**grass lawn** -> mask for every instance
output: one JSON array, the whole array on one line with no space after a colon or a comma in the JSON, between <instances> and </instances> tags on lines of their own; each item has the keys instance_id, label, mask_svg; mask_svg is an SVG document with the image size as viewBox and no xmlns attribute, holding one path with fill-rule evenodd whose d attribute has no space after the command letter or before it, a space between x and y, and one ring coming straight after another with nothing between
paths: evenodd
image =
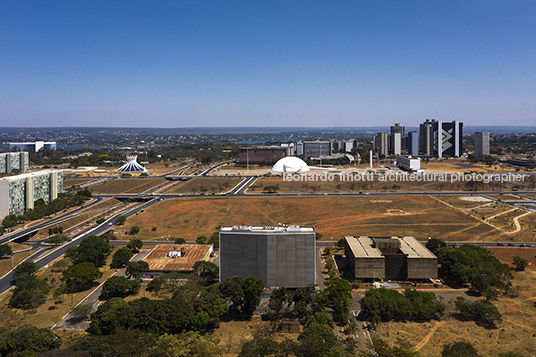
<instances>
[{"instance_id":1,"label":"grass lawn","mask_svg":"<svg viewBox=\"0 0 536 357\"><path fill-rule=\"evenodd\" d=\"M414 236L418 239L425 240L429 237L434 237L452 240L480 240L491 235L499 236L500 232L482 222L427 196L384 196L377 198L358 196L276 197L238 197L228 198L206 197L166 200L148 208L142 213L128 219L124 227L116 229L122 234L133 226L142 227L138 237L142 239L153 240L159 239L163 236L180 237L193 241L198 236L212 234L217 227L224 225L277 225L281 223L315 226L317 232L324 234L323 240L337 240L347 235L399 236L404 235ZM151 227L157 227L157 232L152 232Z\"/></svg>"},{"instance_id":2,"label":"grass lawn","mask_svg":"<svg viewBox=\"0 0 536 357\"><path fill-rule=\"evenodd\" d=\"M94 181L98 181L99 179L100 178L90 177L74 177L72 178L68 177L70 178L65 178L63 181L63 186L65 189L69 189L74 185L76 186L86 184Z\"/></svg>"},{"instance_id":3,"label":"grass lawn","mask_svg":"<svg viewBox=\"0 0 536 357\"><path fill-rule=\"evenodd\" d=\"M180 184L165 193L180 193L185 194L200 193L202 189L207 189L206 193L217 193L229 191L231 189L243 180L243 178L235 177L197 177L199 178L194 178Z\"/></svg>"},{"instance_id":4,"label":"grass lawn","mask_svg":"<svg viewBox=\"0 0 536 357\"><path fill-rule=\"evenodd\" d=\"M8 273L12 268L12 259L10 254L9 256L5 256L1 258L0 259L0 277L1 277ZM29 252L24 252L22 253L14 254L13 257L13 266L15 266L24 260L32 254ZM16 247L14 250L17 251ZM36 251L32 252L33 253Z\"/></svg>"}]
</instances>

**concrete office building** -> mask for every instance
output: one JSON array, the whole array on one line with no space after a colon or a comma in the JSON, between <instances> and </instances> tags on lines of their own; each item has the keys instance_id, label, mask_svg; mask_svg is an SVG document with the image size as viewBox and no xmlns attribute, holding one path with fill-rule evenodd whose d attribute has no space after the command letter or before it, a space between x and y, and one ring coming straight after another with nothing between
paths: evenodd
<instances>
[{"instance_id":1,"label":"concrete office building","mask_svg":"<svg viewBox=\"0 0 536 357\"><path fill-rule=\"evenodd\" d=\"M305 159L312 158L317 158L325 156L329 156L332 155L332 147L330 141L303 141L303 155Z\"/></svg>"},{"instance_id":2,"label":"concrete office building","mask_svg":"<svg viewBox=\"0 0 536 357\"><path fill-rule=\"evenodd\" d=\"M463 123L456 121L448 122L432 119L431 121L427 119L426 122L420 125L420 151L422 155L431 156L436 156L440 158L445 156L456 157L460 157L463 152Z\"/></svg>"},{"instance_id":3,"label":"concrete office building","mask_svg":"<svg viewBox=\"0 0 536 357\"><path fill-rule=\"evenodd\" d=\"M404 149L405 149L405 145L403 145L403 138L405 138L405 127L400 125L400 123L395 123L395 125L390 127L390 153L396 155L400 155L403 148Z\"/></svg>"},{"instance_id":4,"label":"concrete office building","mask_svg":"<svg viewBox=\"0 0 536 357\"><path fill-rule=\"evenodd\" d=\"M407 149L408 155L415 157L419 155L419 136L417 132L413 131L408 133L407 140L406 139Z\"/></svg>"},{"instance_id":5,"label":"concrete office building","mask_svg":"<svg viewBox=\"0 0 536 357\"><path fill-rule=\"evenodd\" d=\"M35 141L37 142L10 142L9 145L9 149L12 150L22 151L27 150L32 150L36 152L42 149L47 149L56 150L56 142Z\"/></svg>"},{"instance_id":6,"label":"concrete office building","mask_svg":"<svg viewBox=\"0 0 536 357\"><path fill-rule=\"evenodd\" d=\"M389 141L388 140L388 133L386 132L378 132L378 133L374 138L374 147L377 148L378 155L383 156L387 156L388 154Z\"/></svg>"},{"instance_id":7,"label":"concrete office building","mask_svg":"<svg viewBox=\"0 0 536 357\"><path fill-rule=\"evenodd\" d=\"M258 164L264 162L267 164L272 164L282 158L288 156L292 155L294 150L294 146L285 145L287 146L257 146L240 148L239 156L239 160L240 164Z\"/></svg>"},{"instance_id":8,"label":"concrete office building","mask_svg":"<svg viewBox=\"0 0 536 357\"><path fill-rule=\"evenodd\" d=\"M426 156L433 156L433 136L432 123L428 118L424 123L419 125L419 154Z\"/></svg>"},{"instance_id":9,"label":"concrete office building","mask_svg":"<svg viewBox=\"0 0 536 357\"><path fill-rule=\"evenodd\" d=\"M4 217L10 214L18 215L23 214L26 210L34 208L34 202L42 198L46 204L58 197L58 193L63 192L63 174L61 170L44 170L42 171L34 172L13 176L5 177L0 179L0 218Z\"/></svg>"},{"instance_id":10,"label":"concrete office building","mask_svg":"<svg viewBox=\"0 0 536 357\"><path fill-rule=\"evenodd\" d=\"M315 232L313 227L285 226L225 226L220 229L220 281L235 276L240 276L244 278L251 276L262 279L266 287L304 287L315 283Z\"/></svg>"},{"instance_id":11,"label":"concrete office building","mask_svg":"<svg viewBox=\"0 0 536 357\"><path fill-rule=\"evenodd\" d=\"M367 237L363 236L359 237L347 236L345 239L345 253L348 263L355 278L360 279L371 279L405 281L413 279L437 279L438 271L437 257L428 250L413 237Z\"/></svg>"},{"instance_id":12,"label":"concrete office building","mask_svg":"<svg viewBox=\"0 0 536 357\"><path fill-rule=\"evenodd\" d=\"M474 137L474 143L475 155L479 157L488 156L490 155L490 136L489 132L475 132Z\"/></svg>"},{"instance_id":13,"label":"concrete office building","mask_svg":"<svg viewBox=\"0 0 536 357\"><path fill-rule=\"evenodd\" d=\"M4 173L8 174L16 170L23 172L27 171L29 167L29 152L9 152L7 153L0 153L0 174Z\"/></svg>"}]
</instances>

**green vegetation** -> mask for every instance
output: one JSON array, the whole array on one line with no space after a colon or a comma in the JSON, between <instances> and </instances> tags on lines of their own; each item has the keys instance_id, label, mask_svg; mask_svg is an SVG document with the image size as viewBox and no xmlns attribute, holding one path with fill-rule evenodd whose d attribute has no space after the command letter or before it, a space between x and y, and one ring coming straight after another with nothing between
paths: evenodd
<instances>
[{"instance_id":1,"label":"green vegetation","mask_svg":"<svg viewBox=\"0 0 536 357\"><path fill-rule=\"evenodd\" d=\"M6 255L10 255L12 254L12 250L8 243L0 245L0 257L2 257Z\"/></svg>"},{"instance_id":2,"label":"green vegetation","mask_svg":"<svg viewBox=\"0 0 536 357\"><path fill-rule=\"evenodd\" d=\"M514 256L513 258L513 262L516 270L519 271L524 271L526 267L527 267L529 263L528 260L525 259L519 256Z\"/></svg>"},{"instance_id":3,"label":"green vegetation","mask_svg":"<svg viewBox=\"0 0 536 357\"><path fill-rule=\"evenodd\" d=\"M141 286L140 280L130 280L123 276L111 276L104 284L102 290L102 295L105 299L109 299L115 297L125 297L138 291Z\"/></svg>"},{"instance_id":4,"label":"green vegetation","mask_svg":"<svg viewBox=\"0 0 536 357\"><path fill-rule=\"evenodd\" d=\"M140 276L142 271L146 271L150 269L149 268L148 263L147 263L143 261L137 261L135 262L129 262L126 266L126 273L127 277L132 278L139 279Z\"/></svg>"},{"instance_id":5,"label":"green vegetation","mask_svg":"<svg viewBox=\"0 0 536 357\"><path fill-rule=\"evenodd\" d=\"M445 305L436 299L436 294L429 292L421 292L407 288L403 295L395 290L390 290L381 288L379 289L367 290L364 297L361 302L361 308L366 319L373 325L392 320L397 321L427 321L440 318L445 313Z\"/></svg>"},{"instance_id":6,"label":"green vegetation","mask_svg":"<svg viewBox=\"0 0 536 357\"><path fill-rule=\"evenodd\" d=\"M134 254L133 253L128 247L123 247L116 251L113 256L111 266L113 268L119 268L123 267L127 264Z\"/></svg>"},{"instance_id":7,"label":"green vegetation","mask_svg":"<svg viewBox=\"0 0 536 357\"><path fill-rule=\"evenodd\" d=\"M174 244L185 244L186 242L187 241L183 238L176 238L174 242Z\"/></svg>"},{"instance_id":8,"label":"green vegetation","mask_svg":"<svg viewBox=\"0 0 536 357\"><path fill-rule=\"evenodd\" d=\"M397 339L397 341L392 347L386 342L379 338L374 337L372 340L371 347L373 347L373 351L359 351L358 356L363 357L418 357L420 356L419 352L414 349L407 341L401 339Z\"/></svg>"},{"instance_id":9,"label":"green vegetation","mask_svg":"<svg viewBox=\"0 0 536 357\"><path fill-rule=\"evenodd\" d=\"M217 279L219 275L219 266L211 262L203 261L199 261L194 264L193 269L195 274L204 279L207 281L213 281Z\"/></svg>"},{"instance_id":10,"label":"green vegetation","mask_svg":"<svg viewBox=\"0 0 536 357\"><path fill-rule=\"evenodd\" d=\"M477 323L489 328L496 328L496 324L500 324L502 322L502 318L500 313L498 310L491 302L478 300L473 302L466 302L464 298L458 297L455 304L460 313L465 319L477 322Z\"/></svg>"},{"instance_id":11,"label":"green vegetation","mask_svg":"<svg viewBox=\"0 0 536 357\"><path fill-rule=\"evenodd\" d=\"M27 324L15 329L8 329L0 335L0 356L33 356L41 352L56 350L61 346L61 338L55 334L48 328L38 328Z\"/></svg>"},{"instance_id":12,"label":"green vegetation","mask_svg":"<svg viewBox=\"0 0 536 357\"><path fill-rule=\"evenodd\" d=\"M79 291L84 290L93 286L94 280L98 279L102 277L103 273L99 271L92 262L84 262L73 265L63 272L63 276L65 283L70 285L73 290ZM69 284L73 284L72 286Z\"/></svg>"},{"instance_id":13,"label":"green vegetation","mask_svg":"<svg viewBox=\"0 0 536 357\"><path fill-rule=\"evenodd\" d=\"M264 284L262 279L256 279L253 277L249 277L245 279L241 277L236 276L231 278L227 278L221 285L220 290L230 304L229 311L233 316L242 316L242 318L250 317L260 302L262 293L264 289Z\"/></svg>"},{"instance_id":14,"label":"green vegetation","mask_svg":"<svg viewBox=\"0 0 536 357\"><path fill-rule=\"evenodd\" d=\"M138 253L142 247L143 245L143 241L137 238L133 238L128 242L127 247L134 253ZM133 226L132 228L134 228Z\"/></svg>"},{"instance_id":15,"label":"green vegetation","mask_svg":"<svg viewBox=\"0 0 536 357\"><path fill-rule=\"evenodd\" d=\"M456 342L444 345L441 356L444 357L481 357L481 356L471 343L467 342Z\"/></svg>"},{"instance_id":16,"label":"green vegetation","mask_svg":"<svg viewBox=\"0 0 536 357\"><path fill-rule=\"evenodd\" d=\"M15 288L13 291L9 304L12 307L26 309L36 308L40 305L44 303L49 292L49 287L46 281L35 276L35 275L39 269L35 263L31 262L24 262L15 268L13 277L15 281Z\"/></svg>"},{"instance_id":17,"label":"green vegetation","mask_svg":"<svg viewBox=\"0 0 536 357\"><path fill-rule=\"evenodd\" d=\"M327 296L329 300L333 305L334 310L339 316L341 321L348 321L349 314L348 307L351 305L352 299L351 293L352 289L350 284L347 280L339 278L333 278L328 281L324 284L328 287L327 292Z\"/></svg>"},{"instance_id":18,"label":"green vegetation","mask_svg":"<svg viewBox=\"0 0 536 357\"><path fill-rule=\"evenodd\" d=\"M75 264L86 262L90 262L97 266L102 266L107 258L111 251L110 243L102 238L97 236L91 236L82 240L82 241L78 247L69 248L66 252L66 256Z\"/></svg>"},{"instance_id":19,"label":"green vegetation","mask_svg":"<svg viewBox=\"0 0 536 357\"><path fill-rule=\"evenodd\" d=\"M127 218L125 218L127 217L122 215L122 216L117 217L116 221L119 226L125 225L123 224L125 223Z\"/></svg>"}]
</instances>

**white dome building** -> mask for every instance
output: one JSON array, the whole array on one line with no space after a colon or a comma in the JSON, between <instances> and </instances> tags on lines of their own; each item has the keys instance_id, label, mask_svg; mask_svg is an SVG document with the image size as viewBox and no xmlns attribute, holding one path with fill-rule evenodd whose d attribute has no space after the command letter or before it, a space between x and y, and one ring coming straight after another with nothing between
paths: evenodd
<instances>
[{"instance_id":1,"label":"white dome building","mask_svg":"<svg viewBox=\"0 0 536 357\"><path fill-rule=\"evenodd\" d=\"M120 167L117 171L122 172L147 172L146 168L141 165L137 162L137 155L133 155L131 156L127 156L127 163Z\"/></svg>"},{"instance_id":2,"label":"white dome building","mask_svg":"<svg viewBox=\"0 0 536 357\"><path fill-rule=\"evenodd\" d=\"M301 159L297 157L292 156L288 156L283 158L276 162L272 169L273 171L286 172L301 172L310 171L309 166Z\"/></svg>"}]
</instances>

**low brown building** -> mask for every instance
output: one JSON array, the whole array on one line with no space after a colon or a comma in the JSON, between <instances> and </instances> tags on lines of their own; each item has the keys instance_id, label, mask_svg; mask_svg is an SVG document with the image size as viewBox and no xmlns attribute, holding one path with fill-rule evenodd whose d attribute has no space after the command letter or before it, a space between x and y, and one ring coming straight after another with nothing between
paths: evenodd
<instances>
[{"instance_id":1,"label":"low brown building","mask_svg":"<svg viewBox=\"0 0 536 357\"><path fill-rule=\"evenodd\" d=\"M142 273L141 278L151 279L164 273L175 271L188 273L193 271L193 267L196 262L203 260L208 261L213 250L213 245L199 244L159 244L142 260L149 265L149 270Z\"/></svg>"},{"instance_id":2,"label":"low brown building","mask_svg":"<svg viewBox=\"0 0 536 357\"><path fill-rule=\"evenodd\" d=\"M438 266L437 257L413 237L350 237L345 237L345 254L354 278L361 279L395 280L400 281L415 279L436 279L438 274Z\"/></svg>"}]
</instances>

